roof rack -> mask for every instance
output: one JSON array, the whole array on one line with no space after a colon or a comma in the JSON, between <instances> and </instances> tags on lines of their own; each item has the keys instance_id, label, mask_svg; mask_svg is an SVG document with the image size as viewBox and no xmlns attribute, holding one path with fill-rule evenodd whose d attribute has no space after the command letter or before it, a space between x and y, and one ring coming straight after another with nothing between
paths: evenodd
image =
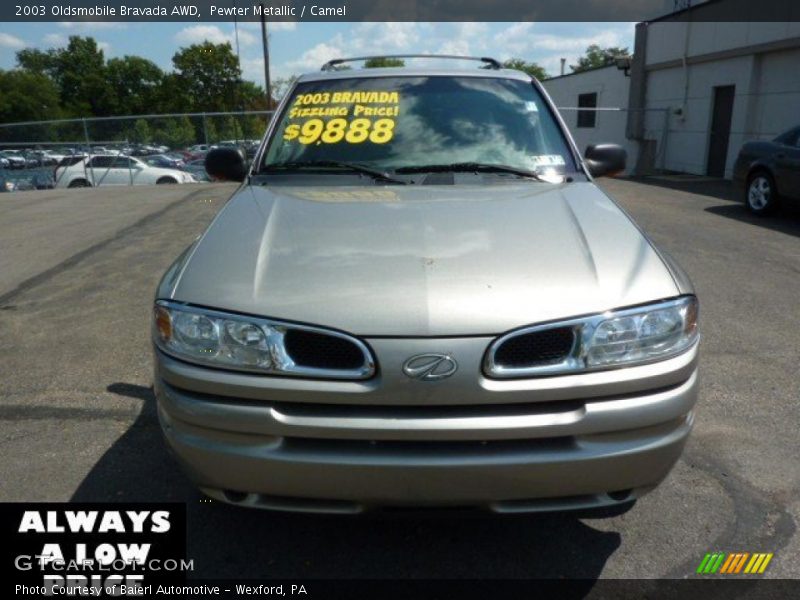
<instances>
[{"instance_id":1,"label":"roof rack","mask_svg":"<svg viewBox=\"0 0 800 600\"><path fill-rule=\"evenodd\" d=\"M325 71L331 71L343 63L352 62L364 61L372 59L395 59L416 58L439 59L450 59L476 61L486 63L484 68L497 69L503 69L502 63L491 57L478 57L454 55L430 54L396 54L394 55L380 55L333 59L325 63L320 70Z\"/></svg>"}]
</instances>

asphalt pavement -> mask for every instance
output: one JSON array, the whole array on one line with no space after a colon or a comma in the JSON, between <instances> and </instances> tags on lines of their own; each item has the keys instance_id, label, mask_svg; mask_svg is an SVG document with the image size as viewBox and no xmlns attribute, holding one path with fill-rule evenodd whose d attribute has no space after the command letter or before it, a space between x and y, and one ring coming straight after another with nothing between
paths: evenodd
<instances>
[{"instance_id":1,"label":"asphalt pavement","mask_svg":"<svg viewBox=\"0 0 800 600\"><path fill-rule=\"evenodd\" d=\"M797 342L800 307L800 216L796 210L761 219L749 216L727 185L700 180L660 178L645 181L609 180L602 183L660 247L674 255L691 275L701 300L702 335L701 390L695 428L682 459L665 482L624 514L599 520L565 515L503 517L455 513L396 514L351 518L294 515L257 511L204 502L178 469L163 444L154 410L149 333L152 293L161 274L175 257L200 233L236 187L223 184L89 190L56 190L0 195L0 486L1 501L181 501L188 505L189 553L202 577L317 578L524 578L528 577L643 578L691 576L706 551L774 552L766 577L799 578L800 457L800 346Z\"/></svg>"}]
</instances>

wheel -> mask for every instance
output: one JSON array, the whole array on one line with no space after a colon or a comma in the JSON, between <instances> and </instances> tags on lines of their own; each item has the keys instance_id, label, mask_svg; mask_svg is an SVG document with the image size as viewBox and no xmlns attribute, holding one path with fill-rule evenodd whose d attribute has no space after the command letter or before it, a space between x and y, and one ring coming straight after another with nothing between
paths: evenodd
<instances>
[{"instance_id":1,"label":"wheel","mask_svg":"<svg viewBox=\"0 0 800 600\"><path fill-rule=\"evenodd\" d=\"M771 175L764 171L759 171L754 173L749 177L746 189L745 202L749 211L754 214L763 215L768 214L774 211L778 205L779 201L776 187L773 179Z\"/></svg>"},{"instance_id":2,"label":"wheel","mask_svg":"<svg viewBox=\"0 0 800 600\"><path fill-rule=\"evenodd\" d=\"M84 179L78 179L71 181L68 186L70 188L74 188L89 187L89 183Z\"/></svg>"},{"instance_id":3,"label":"wheel","mask_svg":"<svg viewBox=\"0 0 800 600\"><path fill-rule=\"evenodd\" d=\"M179 183L173 178L168 177L164 177L158 180L157 180L156 184L160 185L161 184L175 184Z\"/></svg>"}]
</instances>

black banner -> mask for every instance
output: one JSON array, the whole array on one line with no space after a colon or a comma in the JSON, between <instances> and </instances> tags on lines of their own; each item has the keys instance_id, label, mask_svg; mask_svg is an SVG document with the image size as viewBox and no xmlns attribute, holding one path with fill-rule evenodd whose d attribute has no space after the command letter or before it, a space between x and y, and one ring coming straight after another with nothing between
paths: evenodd
<instances>
[{"instance_id":1,"label":"black banner","mask_svg":"<svg viewBox=\"0 0 800 600\"><path fill-rule=\"evenodd\" d=\"M661 18L677 21L740 22L779 22L800 21L800 3L793 0L732 0L682 1L671 5L663 0L405 0L315 0L311 2L294 0L263 2L256 0L188 0L184 2L169 0L163 2L148 0L44 0L34 1L15 0L0 3L0 20L23 22L68 21L173 21L181 22L204 21L259 21L263 14L267 21L395 22L402 21L425 22L505 22L528 21L551 22L630 22L649 21ZM674 12L666 16L671 9L695 4L691 9Z\"/></svg>"},{"instance_id":2,"label":"black banner","mask_svg":"<svg viewBox=\"0 0 800 600\"><path fill-rule=\"evenodd\" d=\"M753 575L732 576L687 574L688 579L675 580L563 579L358 579L266 579L270 568L264 565L265 580L204 579L204 566L186 555L186 505L177 503L0 503L0 532L4 541L2 568L5 589L16 596L102 597L106 596L216 598L285 597L316 600L366 598L385 600L399 599L456 598L460 600L497 598L644 598L660 600L702 597L707 600L740 598L757 599L800 597L800 580L775 580ZM247 557L257 564L263 558L255 554Z\"/></svg>"},{"instance_id":3,"label":"black banner","mask_svg":"<svg viewBox=\"0 0 800 600\"><path fill-rule=\"evenodd\" d=\"M15 595L74 595L87 596L144 595L162 585L171 586L183 584L193 565L186 558L186 509L184 504L170 503L135 504L131 503L110 504L92 503L2 503L0 507L0 520L2 524L4 580L11 584Z\"/></svg>"}]
</instances>

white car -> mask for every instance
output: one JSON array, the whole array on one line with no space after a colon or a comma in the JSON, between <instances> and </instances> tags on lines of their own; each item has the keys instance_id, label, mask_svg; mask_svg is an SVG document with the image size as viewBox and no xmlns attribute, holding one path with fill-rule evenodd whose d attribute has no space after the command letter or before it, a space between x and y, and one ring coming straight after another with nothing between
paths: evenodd
<instances>
[{"instance_id":1,"label":"white car","mask_svg":"<svg viewBox=\"0 0 800 600\"><path fill-rule=\"evenodd\" d=\"M50 159L56 166L61 161L69 155L63 153L49 150L45 150L44 155Z\"/></svg>"},{"instance_id":2,"label":"white car","mask_svg":"<svg viewBox=\"0 0 800 600\"><path fill-rule=\"evenodd\" d=\"M4 158L8 163L8 168L15 169L20 169L25 168L27 164L25 159L19 151L15 150L2 150L0 153L0 157Z\"/></svg>"},{"instance_id":3,"label":"white car","mask_svg":"<svg viewBox=\"0 0 800 600\"><path fill-rule=\"evenodd\" d=\"M75 157L62 162L55 170L54 174L55 182L55 187L61 188L68 187L85 187L107 185L136 185L193 183L197 181L191 174L175 169L153 167L135 158L122 155L95 155L87 157Z\"/></svg>"}]
</instances>

